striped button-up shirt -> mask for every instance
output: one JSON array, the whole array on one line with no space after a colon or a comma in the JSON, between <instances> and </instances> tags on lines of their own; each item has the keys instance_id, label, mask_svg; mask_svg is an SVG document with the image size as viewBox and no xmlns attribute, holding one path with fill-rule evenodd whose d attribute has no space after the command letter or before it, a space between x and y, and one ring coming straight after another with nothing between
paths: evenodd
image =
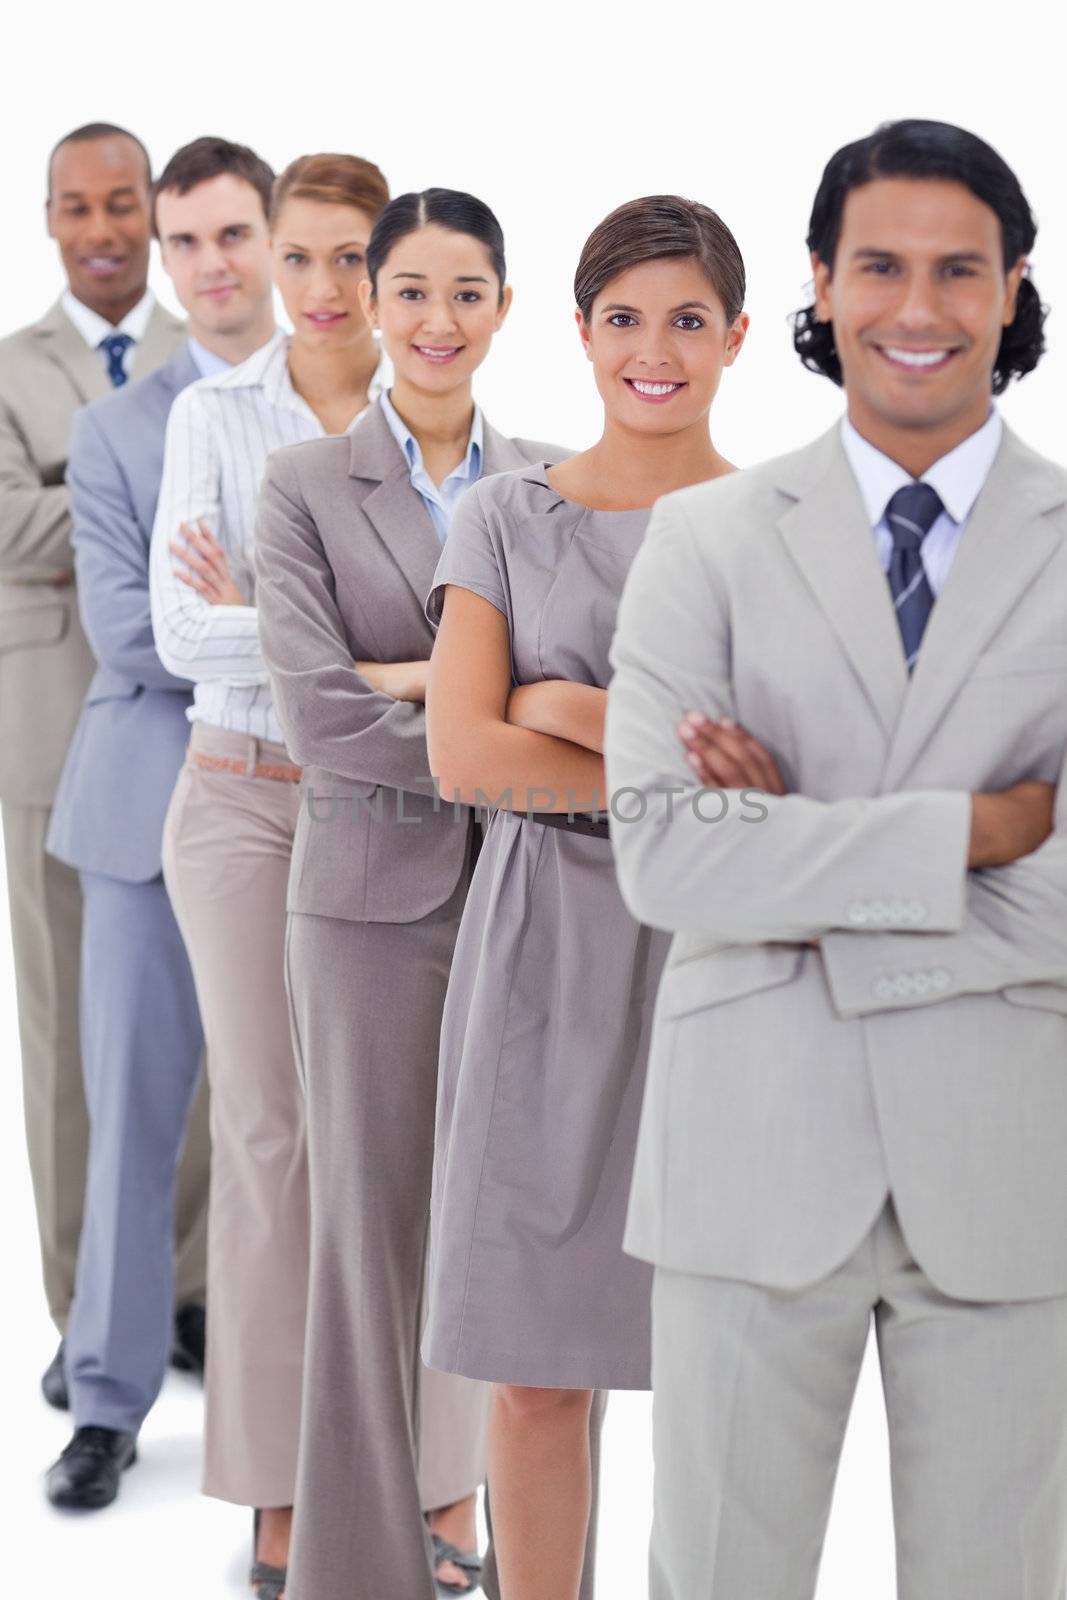
<instances>
[{"instance_id":1,"label":"striped button-up shirt","mask_svg":"<svg viewBox=\"0 0 1067 1600\"><path fill-rule=\"evenodd\" d=\"M257 498L269 453L281 447L324 435L319 418L293 388L288 369L289 338L281 331L242 364L185 388L175 399L168 419L164 469L152 538L150 572L152 617L157 651L167 669L195 683L190 719L280 743L285 741L273 710L268 675L259 644L254 594L254 533ZM176 576L171 542L180 542L179 525L203 520L224 549L233 580L252 603L247 605L212 605ZM381 390L377 374L369 392L372 401Z\"/></svg>"}]
</instances>

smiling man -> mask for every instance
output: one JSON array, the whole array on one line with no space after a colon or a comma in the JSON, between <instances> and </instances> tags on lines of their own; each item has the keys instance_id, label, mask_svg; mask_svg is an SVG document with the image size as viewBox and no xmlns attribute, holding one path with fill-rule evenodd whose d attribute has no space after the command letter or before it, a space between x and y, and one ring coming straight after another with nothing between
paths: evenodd
<instances>
[{"instance_id":1,"label":"smiling man","mask_svg":"<svg viewBox=\"0 0 1067 1600\"><path fill-rule=\"evenodd\" d=\"M811 1600L850 1403L872 1324L877 1335L892 1451L899 1596L915 1600L1061 1600L1067 1568L1067 534L1067 473L1032 452L1005 427L992 399L1042 356L1044 311L1026 265L1037 231L1018 179L997 153L974 135L946 124L908 120L841 149L827 165L810 220L815 299L796 319L795 345L805 364L844 386L848 414L826 436L793 455L660 501L621 606L605 739L609 781L648 797L642 818L612 830L620 877L631 911L676 936L659 998L626 1248L654 1264L655 1507L652 1600ZM685 802L707 785L723 791L728 810L710 826ZM754 826L742 803L746 788L762 789L766 815Z\"/></svg>"},{"instance_id":2,"label":"smiling man","mask_svg":"<svg viewBox=\"0 0 1067 1600\"><path fill-rule=\"evenodd\" d=\"M149 544L161 479L167 419L176 394L199 378L226 371L265 343L274 331L267 216L273 173L253 150L206 136L176 151L157 182L153 206L164 266L188 318L186 343L174 358L148 377L94 403L75 419L68 470L80 611L98 663L60 781L47 842L49 853L79 873L84 907L82 946L82 1057L91 1131L85 1211L64 1365L76 1432L48 1476L48 1497L61 1507L99 1508L115 1497L121 1470L133 1460L135 1435L160 1389L170 1344L176 1280L172 1259L179 1155L185 1143L183 1210L202 1214L206 1200L208 1148L203 1102L189 1121L200 1065L202 1035L192 974L161 874L162 823L187 743L192 684L167 672L156 655L149 603ZM191 1296L179 1225L176 1348L184 1365L204 1369L204 1292Z\"/></svg>"},{"instance_id":3,"label":"smiling man","mask_svg":"<svg viewBox=\"0 0 1067 1600\"><path fill-rule=\"evenodd\" d=\"M12 927L28 1141L48 1306L62 1334L73 1295L86 1168L87 1128L78 1046L78 984L81 902L76 874L45 855L45 838L59 774L94 664L76 605L65 468L71 422L78 407L162 363L180 346L181 324L156 305L146 285L150 239L150 171L141 141L111 124L93 124L71 132L53 150L48 169L47 227L58 246L68 288L43 319L0 342L0 792ZM45 1393L52 1403L65 1403L61 1364L54 1360L44 1378ZM188 1256L192 1278L203 1279L202 1246Z\"/></svg>"}]
</instances>

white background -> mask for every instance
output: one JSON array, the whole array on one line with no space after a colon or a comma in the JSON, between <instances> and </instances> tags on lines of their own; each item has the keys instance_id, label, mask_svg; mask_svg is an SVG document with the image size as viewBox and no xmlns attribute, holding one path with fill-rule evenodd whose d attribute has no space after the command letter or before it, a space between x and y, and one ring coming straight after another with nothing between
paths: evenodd
<instances>
[{"instance_id":1,"label":"white background","mask_svg":"<svg viewBox=\"0 0 1067 1600\"><path fill-rule=\"evenodd\" d=\"M473 190L498 210L507 236L515 309L480 379L479 399L501 429L580 446L594 438L599 408L572 326L571 276L585 234L615 204L643 193L677 191L715 206L736 232L748 264L752 334L716 405L715 441L740 466L800 444L833 420L841 406L837 390L799 367L785 319L806 294L806 220L823 164L835 148L887 118L917 114L959 122L986 136L1018 170L1041 225L1033 272L1044 299L1064 302L1050 326L1045 364L1003 402L1006 418L1036 447L1063 460L1067 393L1067 201L1063 189L1063 48L1052 36L1063 10L1046 3L1012 11L930 0L877 7L830 0L809 8L671 3L639 6L469 0L290 5L24 4L4 24L5 83L0 115L4 226L2 332L39 317L62 287L56 255L43 230L44 158L58 135L90 119L125 123L146 141L158 169L177 145L206 132L248 142L279 168L295 155L322 149L350 150L378 161L396 192L438 184ZM107 1595L109 1600L205 1600L241 1594L247 1529L240 1511L198 1498L197 1390L175 1376L143 1433L142 1459L113 1511L77 1521L45 1507L39 1474L66 1440L66 1420L43 1406L35 1382L54 1345L40 1294L22 1138L10 956L5 927L0 932L0 1045L10 1070L0 1079L0 1155L7 1291L0 1387L6 1587L36 1598ZM894 1591L885 1428L874 1366L867 1362L848 1438L817 1600L889 1600ZM624 1395L611 1403L601 1530L600 1593L604 1600L638 1600L645 1594L644 1551L651 1492L647 1397ZM168 284L155 266L152 280L169 304Z\"/></svg>"}]
</instances>

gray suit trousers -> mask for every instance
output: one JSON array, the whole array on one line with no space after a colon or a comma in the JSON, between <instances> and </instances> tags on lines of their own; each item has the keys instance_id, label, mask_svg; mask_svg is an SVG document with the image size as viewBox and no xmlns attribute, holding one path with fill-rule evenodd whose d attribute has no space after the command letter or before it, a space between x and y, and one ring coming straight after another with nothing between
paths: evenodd
<instances>
[{"instance_id":1,"label":"gray suit trousers","mask_svg":"<svg viewBox=\"0 0 1067 1600\"><path fill-rule=\"evenodd\" d=\"M74 1301L67 1334L66 1365L75 1425L93 1424L136 1433L160 1389L170 1348L175 1276L172 1251L178 1166L200 1071L203 1041L192 974L162 878L135 884L82 872L82 1059L90 1126L89 1168Z\"/></svg>"},{"instance_id":2,"label":"gray suit trousers","mask_svg":"<svg viewBox=\"0 0 1067 1600\"><path fill-rule=\"evenodd\" d=\"M656 1268L653 1300L655 1511L651 1555L651 1600L812 1600L840 1450L873 1314L890 1427L899 1600L1062 1600L1067 1569L1067 1296L1004 1304L952 1300L933 1287L911 1256L890 1203L855 1255L813 1287L792 1291Z\"/></svg>"},{"instance_id":3,"label":"gray suit trousers","mask_svg":"<svg viewBox=\"0 0 1067 1600\"><path fill-rule=\"evenodd\" d=\"M419 1468L429 1466L439 1505L474 1492L484 1476L484 1386L424 1370L419 1355L436 1099L437 1039L450 962L466 889L463 876L450 900L416 923L360 923L299 913L289 915L287 974L298 1060L306 1091L311 1199L311 1265L299 1467L286 1600L344 1600L359 1574L359 1592L432 1600L435 1592L422 1513L427 1507ZM449 1431L438 1437L438 1417Z\"/></svg>"},{"instance_id":4,"label":"gray suit trousers","mask_svg":"<svg viewBox=\"0 0 1067 1600\"><path fill-rule=\"evenodd\" d=\"M73 1297L84 1201L89 1134L79 1041L80 956L82 904L77 872L45 852L51 809L3 803L6 874L12 931L28 1148L48 1308L60 1332L65 1331ZM197 1103L181 1165L174 1242L177 1304L203 1303L206 1277L206 1189L209 1158L206 1107Z\"/></svg>"}]
</instances>

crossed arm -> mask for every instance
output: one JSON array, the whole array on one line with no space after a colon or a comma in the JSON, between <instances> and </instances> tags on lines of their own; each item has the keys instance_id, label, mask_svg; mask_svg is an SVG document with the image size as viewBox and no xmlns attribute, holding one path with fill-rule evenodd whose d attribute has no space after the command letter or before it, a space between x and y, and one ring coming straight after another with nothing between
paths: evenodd
<instances>
[{"instance_id":1,"label":"crossed arm","mask_svg":"<svg viewBox=\"0 0 1067 1600\"><path fill-rule=\"evenodd\" d=\"M696 548L682 508L667 503L659 507L623 598L613 654L616 673L609 695L606 746L609 783L650 797L644 818L615 829L615 854L623 892L635 916L658 927L720 937L724 943L819 942L838 1007L851 1015L919 1001L875 1000L872 977L887 965L943 963L951 980L930 1001L1022 983L1067 981L1067 789L1027 783L995 796L934 789L824 802L785 792L772 756L738 724L731 686L727 605ZM871 893L923 906L923 930L857 927L849 911ZM725 820L708 827L688 801L708 783L724 790L732 803ZM758 828L745 818L738 790L763 787L766 816ZM677 797L670 811L658 801L666 791Z\"/></svg>"}]
</instances>

